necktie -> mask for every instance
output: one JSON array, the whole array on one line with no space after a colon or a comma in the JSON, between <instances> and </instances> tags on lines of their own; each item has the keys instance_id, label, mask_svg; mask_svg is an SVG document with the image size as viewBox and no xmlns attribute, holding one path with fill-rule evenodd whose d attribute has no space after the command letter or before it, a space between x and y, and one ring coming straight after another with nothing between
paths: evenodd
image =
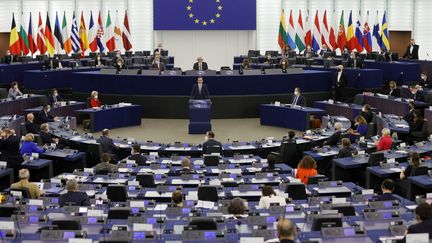
<instances>
[{"instance_id":1,"label":"necktie","mask_svg":"<svg viewBox=\"0 0 432 243\"><path fill-rule=\"evenodd\" d=\"M55 95L53 98L54 98L54 103L57 103L57 99Z\"/></svg>"},{"instance_id":2,"label":"necktie","mask_svg":"<svg viewBox=\"0 0 432 243\"><path fill-rule=\"evenodd\" d=\"M199 70L202 71L202 65L203 64L199 63Z\"/></svg>"},{"instance_id":3,"label":"necktie","mask_svg":"<svg viewBox=\"0 0 432 243\"><path fill-rule=\"evenodd\" d=\"M292 106L295 106L296 105L298 100L298 96L295 96L294 100L293 101Z\"/></svg>"},{"instance_id":4,"label":"necktie","mask_svg":"<svg viewBox=\"0 0 432 243\"><path fill-rule=\"evenodd\" d=\"M199 85L199 92L201 95L202 86L203 85Z\"/></svg>"}]
</instances>

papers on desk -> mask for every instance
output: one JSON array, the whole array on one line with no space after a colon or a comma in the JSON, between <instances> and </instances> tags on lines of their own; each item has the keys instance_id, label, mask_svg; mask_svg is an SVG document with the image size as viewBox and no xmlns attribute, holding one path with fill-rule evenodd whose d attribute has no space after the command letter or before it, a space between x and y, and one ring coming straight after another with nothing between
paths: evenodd
<instances>
[{"instance_id":1,"label":"papers on desk","mask_svg":"<svg viewBox=\"0 0 432 243\"><path fill-rule=\"evenodd\" d=\"M398 150L396 151L395 152L395 153L407 155L405 154L408 154L408 152L404 150Z\"/></svg>"},{"instance_id":2,"label":"papers on desk","mask_svg":"<svg viewBox=\"0 0 432 243\"><path fill-rule=\"evenodd\" d=\"M192 148L190 147L168 147L164 149L167 151L191 151Z\"/></svg>"},{"instance_id":3,"label":"papers on desk","mask_svg":"<svg viewBox=\"0 0 432 243\"><path fill-rule=\"evenodd\" d=\"M160 146L152 146L142 145L139 147L143 150L158 150L162 147Z\"/></svg>"},{"instance_id":4,"label":"papers on desk","mask_svg":"<svg viewBox=\"0 0 432 243\"><path fill-rule=\"evenodd\" d=\"M248 172L253 173L259 172L263 169L262 168L252 167L248 167L250 168L246 168L246 169Z\"/></svg>"},{"instance_id":5,"label":"papers on desk","mask_svg":"<svg viewBox=\"0 0 432 243\"><path fill-rule=\"evenodd\" d=\"M171 184L176 185L197 185L201 184L201 180L188 180L176 179L172 179L171 182Z\"/></svg>"},{"instance_id":6,"label":"papers on desk","mask_svg":"<svg viewBox=\"0 0 432 243\"><path fill-rule=\"evenodd\" d=\"M118 169L120 173L128 173L132 171L132 169L128 168L120 168Z\"/></svg>"},{"instance_id":7,"label":"papers on desk","mask_svg":"<svg viewBox=\"0 0 432 243\"><path fill-rule=\"evenodd\" d=\"M215 169L211 169L211 173L216 174L220 174L222 172L233 174L241 174L242 172L242 170L240 169L227 169L223 170Z\"/></svg>"},{"instance_id":8,"label":"papers on desk","mask_svg":"<svg viewBox=\"0 0 432 243\"><path fill-rule=\"evenodd\" d=\"M179 160L173 161L169 159L165 159L160 163L165 164L180 165L181 165L181 160Z\"/></svg>"},{"instance_id":9,"label":"papers on desk","mask_svg":"<svg viewBox=\"0 0 432 243\"><path fill-rule=\"evenodd\" d=\"M133 103L127 103L121 102L117 105L120 107L124 107L133 105L131 104Z\"/></svg>"},{"instance_id":10,"label":"papers on desk","mask_svg":"<svg viewBox=\"0 0 432 243\"><path fill-rule=\"evenodd\" d=\"M97 183L101 183L118 184L125 184L127 181L127 179L121 178L113 179L109 179L100 177L98 178L97 178L92 182Z\"/></svg>"},{"instance_id":11,"label":"papers on desk","mask_svg":"<svg viewBox=\"0 0 432 243\"><path fill-rule=\"evenodd\" d=\"M242 150L255 149L256 147L252 145L244 145L232 146L232 145L228 147L232 150Z\"/></svg>"},{"instance_id":12,"label":"papers on desk","mask_svg":"<svg viewBox=\"0 0 432 243\"><path fill-rule=\"evenodd\" d=\"M276 143L271 143L263 144L262 147L265 148L277 147L281 146L281 143L279 142L274 142Z\"/></svg>"},{"instance_id":13,"label":"papers on desk","mask_svg":"<svg viewBox=\"0 0 432 243\"><path fill-rule=\"evenodd\" d=\"M88 140L83 140L82 143L89 144L97 144L97 141L94 139L90 139Z\"/></svg>"},{"instance_id":14,"label":"papers on desk","mask_svg":"<svg viewBox=\"0 0 432 243\"><path fill-rule=\"evenodd\" d=\"M325 152L317 153L318 155L324 157L329 156L333 156L338 154L338 152L336 151L332 151L334 150Z\"/></svg>"},{"instance_id":15,"label":"papers on desk","mask_svg":"<svg viewBox=\"0 0 432 243\"><path fill-rule=\"evenodd\" d=\"M229 162L233 164L250 164L256 161L256 159L254 158L248 158L244 159L229 159Z\"/></svg>"},{"instance_id":16,"label":"papers on desk","mask_svg":"<svg viewBox=\"0 0 432 243\"><path fill-rule=\"evenodd\" d=\"M71 137L70 140L75 141L80 141L85 140L87 139L80 136L73 136L75 137Z\"/></svg>"},{"instance_id":17,"label":"papers on desk","mask_svg":"<svg viewBox=\"0 0 432 243\"><path fill-rule=\"evenodd\" d=\"M196 206L194 207L208 209L213 209L215 207L215 203L210 201L204 201L198 200Z\"/></svg>"},{"instance_id":18,"label":"papers on desk","mask_svg":"<svg viewBox=\"0 0 432 243\"><path fill-rule=\"evenodd\" d=\"M140 173L151 173L160 175L167 174L168 174L170 170L168 169L159 169L153 170L149 168L141 168L139 172Z\"/></svg>"},{"instance_id":19,"label":"papers on desk","mask_svg":"<svg viewBox=\"0 0 432 243\"><path fill-rule=\"evenodd\" d=\"M96 191L94 190L86 190L85 193L90 197L94 197L96 193Z\"/></svg>"},{"instance_id":20,"label":"papers on desk","mask_svg":"<svg viewBox=\"0 0 432 243\"><path fill-rule=\"evenodd\" d=\"M171 198L172 194L171 192L166 192L160 193L156 191L148 191L145 193L145 197L154 198Z\"/></svg>"},{"instance_id":21,"label":"papers on desk","mask_svg":"<svg viewBox=\"0 0 432 243\"><path fill-rule=\"evenodd\" d=\"M167 204L157 204L154 209L154 211L165 211L167 208Z\"/></svg>"},{"instance_id":22,"label":"papers on desk","mask_svg":"<svg viewBox=\"0 0 432 243\"><path fill-rule=\"evenodd\" d=\"M129 144L117 143L113 143L120 148L127 148L131 146Z\"/></svg>"},{"instance_id":23,"label":"papers on desk","mask_svg":"<svg viewBox=\"0 0 432 243\"><path fill-rule=\"evenodd\" d=\"M397 128L409 128L409 125L407 124L398 123L393 125Z\"/></svg>"},{"instance_id":24,"label":"papers on desk","mask_svg":"<svg viewBox=\"0 0 432 243\"><path fill-rule=\"evenodd\" d=\"M390 168L389 171L400 173L402 170L401 168Z\"/></svg>"}]
</instances>

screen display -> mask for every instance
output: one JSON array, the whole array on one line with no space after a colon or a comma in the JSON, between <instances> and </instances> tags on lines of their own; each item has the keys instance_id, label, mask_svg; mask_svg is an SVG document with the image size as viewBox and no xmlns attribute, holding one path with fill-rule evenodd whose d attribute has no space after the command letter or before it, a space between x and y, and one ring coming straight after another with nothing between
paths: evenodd
<instances>
[{"instance_id":1,"label":"screen display","mask_svg":"<svg viewBox=\"0 0 432 243\"><path fill-rule=\"evenodd\" d=\"M294 212L295 210L294 211L294 206L287 206L286 208L286 212Z\"/></svg>"},{"instance_id":2,"label":"screen display","mask_svg":"<svg viewBox=\"0 0 432 243\"><path fill-rule=\"evenodd\" d=\"M135 186L128 186L128 190L130 191L134 191L136 189Z\"/></svg>"},{"instance_id":3,"label":"screen display","mask_svg":"<svg viewBox=\"0 0 432 243\"><path fill-rule=\"evenodd\" d=\"M390 212L384 212L382 213L383 219L391 219L392 217L392 213Z\"/></svg>"},{"instance_id":4,"label":"screen display","mask_svg":"<svg viewBox=\"0 0 432 243\"><path fill-rule=\"evenodd\" d=\"M204 239L208 240L212 239L216 239L216 232L204 232Z\"/></svg>"},{"instance_id":5,"label":"screen display","mask_svg":"<svg viewBox=\"0 0 432 243\"><path fill-rule=\"evenodd\" d=\"M330 186L333 187L337 186L337 182L333 182L335 181L331 182L330 181Z\"/></svg>"},{"instance_id":6,"label":"screen display","mask_svg":"<svg viewBox=\"0 0 432 243\"><path fill-rule=\"evenodd\" d=\"M274 217L267 217L266 222L267 224L271 224L275 222L276 220L276 218Z\"/></svg>"},{"instance_id":7,"label":"screen display","mask_svg":"<svg viewBox=\"0 0 432 243\"><path fill-rule=\"evenodd\" d=\"M131 210L132 214L136 214L139 213L139 208L131 208Z\"/></svg>"},{"instance_id":8,"label":"screen display","mask_svg":"<svg viewBox=\"0 0 432 243\"><path fill-rule=\"evenodd\" d=\"M183 208L182 211L183 214L189 214L191 210L189 209L191 208Z\"/></svg>"},{"instance_id":9,"label":"screen display","mask_svg":"<svg viewBox=\"0 0 432 243\"><path fill-rule=\"evenodd\" d=\"M35 205L30 205L29 207L29 211L33 212L36 211L37 211L38 207Z\"/></svg>"},{"instance_id":10,"label":"screen display","mask_svg":"<svg viewBox=\"0 0 432 243\"><path fill-rule=\"evenodd\" d=\"M145 236L145 232L134 232L133 237L134 240L144 240L146 235Z\"/></svg>"},{"instance_id":11,"label":"screen display","mask_svg":"<svg viewBox=\"0 0 432 243\"><path fill-rule=\"evenodd\" d=\"M66 239L64 240L71 238L75 238L75 232L69 232L67 231L63 233L63 239Z\"/></svg>"},{"instance_id":12,"label":"screen display","mask_svg":"<svg viewBox=\"0 0 432 243\"><path fill-rule=\"evenodd\" d=\"M156 218L147 218L147 223L150 224L156 224L157 222Z\"/></svg>"},{"instance_id":13,"label":"screen display","mask_svg":"<svg viewBox=\"0 0 432 243\"><path fill-rule=\"evenodd\" d=\"M96 224L97 222L97 218L93 217L89 217L87 220L87 224Z\"/></svg>"},{"instance_id":14,"label":"screen display","mask_svg":"<svg viewBox=\"0 0 432 243\"><path fill-rule=\"evenodd\" d=\"M38 223L39 221L39 217L37 216L30 216L29 219L29 223Z\"/></svg>"},{"instance_id":15,"label":"screen display","mask_svg":"<svg viewBox=\"0 0 432 243\"><path fill-rule=\"evenodd\" d=\"M51 201L51 203L57 204L58 202L58 198L52 198Z\"/></svg>"},{"instance_id":16,"label":"screen display","mask_svg":"<svg viewBox=\"0 0 432 243\"><path fill-rule=\"evenodd\" d=\"M251 189L254 190L259 190L259 185L251 185Z\"/></svg>"},{"instance_id":17,"label":"screen display","mask_svg":"<svg viewBox=\"0 0 432 243\"><path fill-rule=\"evenodd\" d=\"M351 236L355 236L356 235L355 230L356 229L350 228L344 228L344 235L347 237Z\"/></svg>"},{"instance_id":18,"label":"screen display","mask_svg":"<svg viewBox=\"0 0 432 243\"><path fill-rule=\"evenodd\" d=\"M158 174L159 175L154 175L154 177L157 181L158 180L162 179L162 175Z\"/></svg>"},{"instance_id":19,"label":"screen display","mask_svg":"<svg viewBox=\"0 0 432 243\"><path fill-rule=\"evenodd\" d=\"M390 201L385 201L384 203L384 207L388 208L393 207L393 203Z\"/></svg>"}]
</instances>

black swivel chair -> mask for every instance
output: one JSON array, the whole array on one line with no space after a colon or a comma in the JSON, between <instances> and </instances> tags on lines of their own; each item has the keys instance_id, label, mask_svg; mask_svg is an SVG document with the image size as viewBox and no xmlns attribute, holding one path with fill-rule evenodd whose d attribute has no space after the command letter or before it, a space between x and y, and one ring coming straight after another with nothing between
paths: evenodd
<instances>
[{"instance_id":1,"label":"black swivel chair","mask_svg":"<svg viewBox=\"0 0 432 243\"><path fill-rule=\"evenodd\" d=\"M355 212L355 208L353 206L349 205L343 205L339 206L332 206L331 210L337 210L339 214L340 213L342 214L346 217L347 216L356 216Z\"/></svg>"},{"instance_id":2,"label":"black swivel chair","mask_svg":"<svg viewBox=\"0 0 432 243\"><path fill-rule=\"evenodd\" d=\"M207 147L207 154L211 154L216 153L222 154L222 147L221 147L217 145L213 146L211 146Z\"/></svg>"},{"instance_id":3,"label":"black swivel chair","mask_svg":"<svg viewBox=\"0 0 432 243\"><path fill-rule=\"evenodd\" d=\"M295 168L296 168L298 164L297 155L297 145L296 143L288 142L283 142L280 147L279 158L279 162L281 162L289 165L290 167Z\"/></svg>"},{"instance_id":4,"label":"black swivel chair","mask_svg":"<svg viewBox=\"0 0 432 243\"><path fill-rule=\"evenodd\" d=\"M190 222L189 221L189 226L195 226L197 230L217 230L217 223L215 219L213 218L203 217L200 217L196 218L192 218Z\"/></svg>"},{"instance_id":5,"label":"black swivel chair","mask_svg":"<svg viewBox=\"0 0 432 243\"><path fill-rule=\"evenodd\" d=\"M411 175L413 176L428 175L428 169L430 169L426 166L420 166L418 167L413 169Z\"/></svg>"},{"instance_id":6,"label":"black swivel chair","mask_svg":"<svg viewBox=\"0 0 432 243\"><path fill-rule=\"evenodd\" d=\"M1 205L0 208L0 217L10 218L16 211L18 209L14 206L10 205Z\"/></svg>"},{"instance_id":7,"label":"black swivel chair","mask_svg":"<svg viewBox=\"0 0 432 243\"><path fill-rule=\"evenodd\" d=\"M205 201L209 201L216 202L220 199L219 198L216 186L199 186L198 191L198 200Z\"/></svg>"},{"instance_id":8,"label":"black swivel chair","mask_svg":"<svg viewBox=\"0 0 432 243\"><path fill-rule=\"evenodd\" d=\"M128 197L127 195L126 186L124 185L109 185L107 188L107 197L110 201L117 202L126 202Z\"/></svg>"},{"instance_id":9,"label":"black swivel chair","mask_svg":"<svg viewBox=\"0 0 432 243\"><path fill-rule=\"evenodd\" d=\"M131 209L129 208L110 208L108 212L108 214L107 218L111 220L112 219L128 219L128 218L131 214Z\"/></svg>"},{"instance_id":10,"label":"black swivel chair","mask_svg":"<svg viewBox=\"0 0 432 243\"><path fill-rule=\"evenodd\" d=\"M207 166L218 166L219 164L219 156L217 155L204 155L204 164Z\"/></svg>"},{"instance_id":11,"label":"black swivel chair","mask_svg":"<svg viewBox=\"0 0 432 243\"><path fill-rule=\"evenodd\" d=\"M153 174L137 174L136 179L136 181L138 181L140 186L142 186L144 188L155 188L156 186Z\"/></svg>"},{"instance_id":12,"label":"black swivel chair","mask_svg":"<svg viewBox=\"0 0 432 243\"><path fill-rule=\"evenodd\" d=\"M52 221L52 225L57 225L58 229L61 230L81 230L82 228L80 221L76 220L62 219L60 220L54 220Z\"/></svg>"},{"instance_id":13,"label":"black swivel chair","mask_svg":"<svg viewBox=\"0 0 432 243\"><path fill-rule=\"evenodd\" d=\"M317 182L328 180L326 179L328 178L323 175L315 175L317 176L309 177L308 182L309 185L314 185L319 183Z\"/></svg>"},{"instance_id":14,"label":"black swivel chair","mask_svg":"<svg viewBox=\"0 0 432 243\"><path fill-rule=\"evenodd\" d=\"M292 200L306 200L307 198L306 189L304 184L300 183L290 183L288 184L287 185L285 191Z\"/></svg>"}]
</instances>

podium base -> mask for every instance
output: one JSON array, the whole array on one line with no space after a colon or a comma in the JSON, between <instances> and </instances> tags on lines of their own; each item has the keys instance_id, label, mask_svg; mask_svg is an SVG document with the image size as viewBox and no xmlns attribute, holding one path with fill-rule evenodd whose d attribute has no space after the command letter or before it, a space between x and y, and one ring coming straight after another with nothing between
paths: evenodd
<instances>
[{"instance_id":1,"label":"podium base","mask_svg":"<svg viewBox=\"0 0 432 243\"><path fill-rule=\"evenodd\" d=\"M207 131L211 131L211 123L209 122L193 122L189 123L189 134L206 134Z\"/></svg>"}]
</instances>

